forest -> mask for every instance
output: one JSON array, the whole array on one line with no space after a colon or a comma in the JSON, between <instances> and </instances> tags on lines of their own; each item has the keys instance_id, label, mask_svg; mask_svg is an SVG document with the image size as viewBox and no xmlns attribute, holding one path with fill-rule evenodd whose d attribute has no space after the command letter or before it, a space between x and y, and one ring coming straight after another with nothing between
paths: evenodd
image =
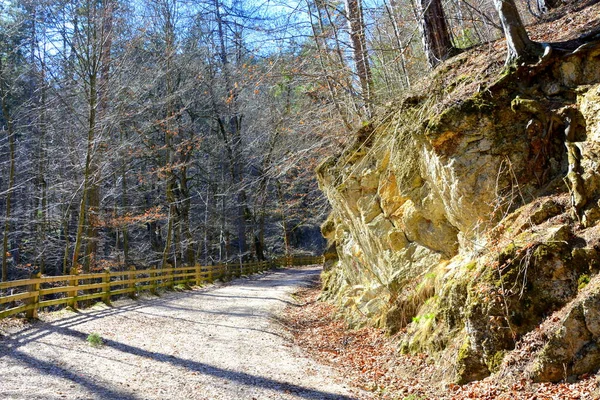
<instances>
[{"instance_id":1,"label":"forest","mask_svg":"<svg viewBox=\"0 0 600 400\"><path fill-rule=\"evenodd\" d=\"M518 31L507 31L514 56L540 52L524 31L519 14L525 22L547 17L558 3L541 0L517 4L512 0L415 1L389 0L300 0L296 1L186 0L7 0L0 3L0 93L2 112L0 119L0 200L2 239L2 281L25 276L35 270L51 275L67 273L72 267L84 272L139 266L190 265L265 258L294 252L321 253L324 245L318 227L329 211L312 172L321 159L348 144L350 134L404 93L440 62L466 48L500 38L503 24Z\"/></svg>"},{"instance_id":2,"label":"forest","mask_svg":"<svg viewBox=\"0 0 600 400\"><path fill-rule=\"evenodd\" d=\"M600 1L589 0L0 0L0 226L2 241L0 299L0 398L41 400L65 398L124 399L462 399L600 398Z\"/></svg>"}]
</instances>

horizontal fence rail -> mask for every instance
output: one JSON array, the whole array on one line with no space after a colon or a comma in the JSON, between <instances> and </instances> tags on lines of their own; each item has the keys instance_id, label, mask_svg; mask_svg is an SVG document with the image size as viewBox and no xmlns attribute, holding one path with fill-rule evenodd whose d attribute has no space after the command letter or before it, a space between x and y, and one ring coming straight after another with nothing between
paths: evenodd
<instances>
[{"instance_id":1,"label":"horizontal fence rail","mask_svg":"<svg viewBox=\"0 0 600 400\"><path fill-rule=\"evenodd\" d=\"M63 305L78 308L78 302L97 300L110 305L111 297L126 294L133 298L139 293L145 291L156 294L159 288L187 288L213 282L218 279L224 280L265 271L277 267L285 267L318 264L322 262L322 256L296 256L294 257L283 257L268 261L204 266L199 265L170 268L154 268L138 270L134 267L124 271L112 272L108 270L99 273L79 274L73 268L70 275L54 276L41 276L38 272L28 279L0 282L0 294L4 291L5 295L0 296L0 318L22 313L28 318L37 318L39 310L47 307Z\"/></svg>"}]
</instances>

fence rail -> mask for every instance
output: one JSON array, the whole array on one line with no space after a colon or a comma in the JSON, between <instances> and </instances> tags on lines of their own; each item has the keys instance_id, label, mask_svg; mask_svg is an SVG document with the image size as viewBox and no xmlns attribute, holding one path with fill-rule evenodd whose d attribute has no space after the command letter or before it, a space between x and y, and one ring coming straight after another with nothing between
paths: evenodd
<instances>
[{"instance_id":1,"label":"fence rail","mask_svg":"<svg viewBox=\"0 0 600 400\"><path fill-rule=\"evenodd\" d=\"M133 298L139 293L145 291L155 294L159 288L166 288L198 286L219 279L228 279L256 273L277 267L301 266L322 263L322 256L296 256L279 258L267 261L233 264L221 264L209 266L198 265L185 267L136 270L134 266L128 270L115 272L105 271L100 273L78 274L73 268L70 275L54 276L40 276L39 272L28 279L0 282L0 290L11 294L0 296L0 318L22 313L28 318L37 318L38 311L46 307L65 305L77 308L79 302L97 299L109 305L113 296L127 294Z\"/></svg>"}]
</instances>

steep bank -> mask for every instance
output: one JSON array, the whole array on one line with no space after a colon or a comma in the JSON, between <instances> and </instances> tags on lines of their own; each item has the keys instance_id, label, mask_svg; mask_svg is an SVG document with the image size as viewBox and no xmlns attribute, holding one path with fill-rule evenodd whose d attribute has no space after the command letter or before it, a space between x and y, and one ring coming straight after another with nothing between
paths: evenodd
<instances>
[{"instance_id":1,"label":"steep bank","mask_svg":"<svg viewBox=\"0 0 600 400\"><path fill-rule=\"evenodd\" d=\"M317 171L321 186L334 210L321 230L331 245L327 257L323 296L335 302L353 326L368 324L403 333L402 350L412 352L426 351L442 360L445 378L460 382L480 379L499 370L509 375L517 368L536 380L554 381L587 373L600 367L600 278L595 278L599 270L600 170L600 43L590 34L587 43L566 43L539 64L498 73L498 57L472 66L472 54L463 54L436 71L425 94L406 98L390 108L390 112L359 132L355 143L342 153L324 161ZM527 345L536 356L526 362L510 351ZM540 326L543 331L534 341L529 338Z\"/></svg>"}]
</instances>

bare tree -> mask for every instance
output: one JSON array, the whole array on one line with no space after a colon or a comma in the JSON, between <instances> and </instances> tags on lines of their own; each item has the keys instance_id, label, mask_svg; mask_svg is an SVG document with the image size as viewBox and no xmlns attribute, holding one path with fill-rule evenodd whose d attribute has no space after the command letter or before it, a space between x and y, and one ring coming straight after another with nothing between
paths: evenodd
<instances>
[{"instance_id":1,"label":"bare tree","mask_svg":"<svg viewBox=\"0 0 600 400\"><path fill-rule=\"evenodd\" d=\"M348 22L348 27L351 40L355 66L361 89L361 98L367 119L371 118L372 114L372 103L374 99L373 86L373 81L370 67L366 41L366 32L363 9L361 0L345 0L346 15Z\"/></svg>"},{"instance_id":2,"label":"bare tree","mask_svg":"<svg viewBox=\"0 0 600 400\"><path fill-rule=\"evenodd\" d=\"M419 20L419 24L422 37L424 51L426 56L429 67L432 68L452 55L455 50L452 44L441 0L417 0L416 4Z\"/></svg>"},{"instance_id":3,"label":"bare tree","mask_svg":"<svg viewBox=\"0 0 600 400\"><path fill-rule=\"evenodd\" d=\"M507 54L506 65L511 64L520 59L526 61L528 61L540 55L544 52L544 47L539 43L532 41L529 37L523 23L516 6L514 0L494 0L494 4L499 16L507 43Z\"/></svg>"}]
</instances>

